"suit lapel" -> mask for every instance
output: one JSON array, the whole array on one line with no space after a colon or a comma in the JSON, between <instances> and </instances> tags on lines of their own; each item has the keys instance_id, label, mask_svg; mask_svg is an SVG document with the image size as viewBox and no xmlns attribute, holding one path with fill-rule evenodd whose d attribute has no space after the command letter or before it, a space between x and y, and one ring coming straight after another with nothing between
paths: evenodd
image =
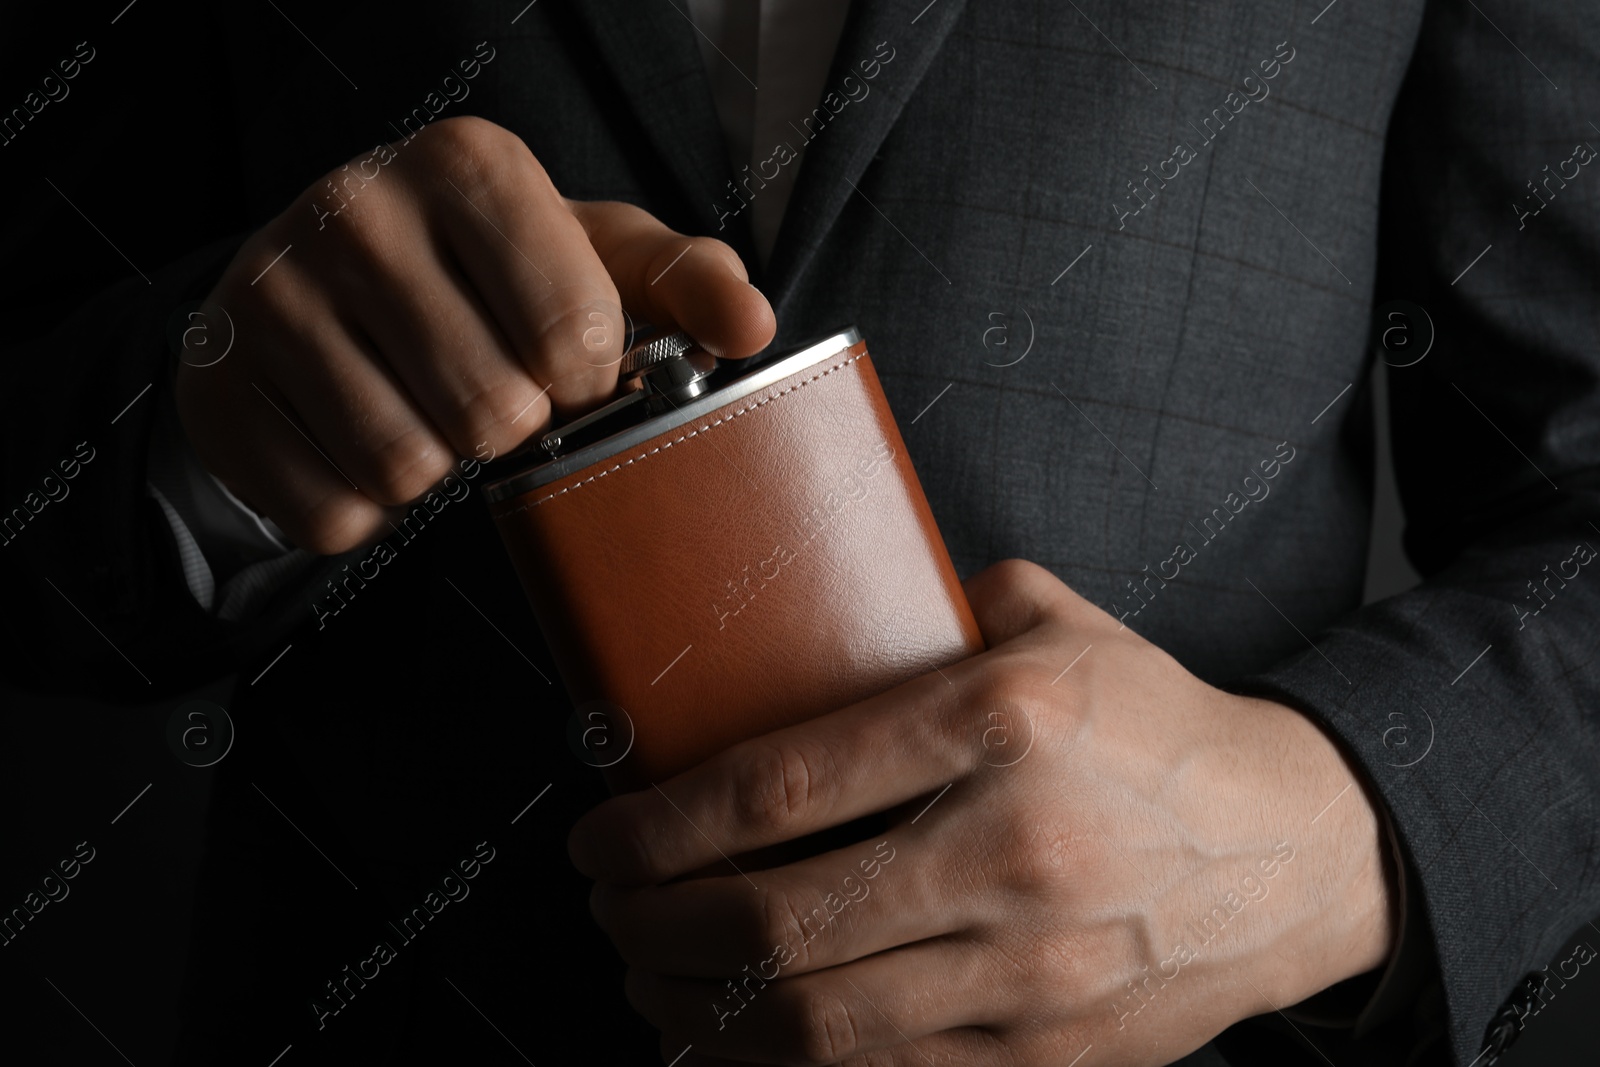
<instances>
[{"instance_id":1,"label":"suit lapel","mask_svg":"<svg viewBox=\"0 0 1600 1067\"><path fill-rule=\"evenodd\" d=\"M774 249L763 289L782 320L783 305L849 198L857 194L851 183L857 185L960 16L964 0L853 0L823 93L842 92L842 79L848 74L863 82L858 62L873 59L881 43L894 50L890 63L883 65L864 98L848 104L821 129L812 131Z\"/></svg>"},{"instance_id":2,"label":"suit lapel","mask_svg":"<svg viewBox=\"0 0 1600 1067\"><path fill-rule=\"evenodd\" d=\"M894 55L869 84L869 95L846 106L811 135L762 287L781 317L783 305L857 184L963 11L964 0L853 0L823 92L839 92L846 74L862 81L858 63L875 57L882 42ZM717 204L727 201L728 170L720 126L692 26L680 0L581 0L570 7L585 25L642 126L643 132L691 206L698 232L722 236L741 248L754 271L754 257L748 253L747 227L719 234Z\"/></svg>"},{"instance_id":3,"label":"suit lapel","mask_svg":"<svg viewBox=\"0 0 1600 1067\"><path fill-rule=\"evenodd\" d=\"M569 7L585 25L634 113L639 118L643 133L688 202L697 225L691 233L715 232L718 218L711 204L729 180L723 136L693 28L682 0L578 0Z\"/></svg>"}]
</instances>

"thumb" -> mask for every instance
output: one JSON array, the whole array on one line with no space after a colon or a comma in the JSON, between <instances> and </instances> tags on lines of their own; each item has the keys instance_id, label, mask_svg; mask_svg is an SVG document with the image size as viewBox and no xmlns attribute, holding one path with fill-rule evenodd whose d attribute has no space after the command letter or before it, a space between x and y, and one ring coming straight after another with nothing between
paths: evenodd
<instances>
[{"instance_id":1,"label":"thumb","mask_svg":"<svg viewBox=\"0 0 1600 1067\"><path fill-rule=\"evenodd\" d=\"M998 562L965 580L963 588L985 642L991 649L1036 628L1063 605L1063 596L1074 597L1070 590L1048 570L1025 560L1013 559Z\"/></svg>"},{"instance_id":2,"label":"thumb","mask_svg":"<svg viewBox=\"0 0 1600 1067\"><path fill-rule=\"evenodd\" d=\"M711 237L690 237L672 230L644 210L626 203L568 201L568 207L585 229L592 246L614 283L624 308L658 326L681 328L715 356L734 359L747 357L768 346L776 332L775 314L766 298L748 283L748 272L732 247Z\"/></svg>"}]
</instances>

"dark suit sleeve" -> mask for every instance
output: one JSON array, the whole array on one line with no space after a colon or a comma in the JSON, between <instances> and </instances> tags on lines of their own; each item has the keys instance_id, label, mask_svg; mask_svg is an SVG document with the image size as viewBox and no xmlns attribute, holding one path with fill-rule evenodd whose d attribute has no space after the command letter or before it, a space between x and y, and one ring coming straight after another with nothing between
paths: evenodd
<instances>
[{"instance_id":1,"label":"dark suit sleeve","mask_svg":"<svg viewBox=\"0 0 1600 1067\"><path fill-rule=\"evenodd\" d=\"M226 625L204 613L186 590L171 529L146 489L148 446L158 397L173 357L166 335L174 315L209 291L249 231L259 224L243 204L227 58L210 13L199 5L130 9L118 23L90 27L64 4L19 14L19 25L0 47L4 99L21 99L53 71L57 95L0 145L0 186L8 212L0 237L4 284L0 295L0 591L0 668L16 687L137 700L153 699L257 662L274 637L270 611L257 626ZM63 60L93 55L77 63L71 79L60 78Z\"/></svg>"},{"instance_id":2,"label":"dark suit sleeve","mask_svg":"<svg viewBox=\"0 0 1600 1067\"><path fill-rule=\"evenodd\" d=\"M0 564L8 610L2 614L4 673L18 687L82 692L110 699L148 699L191 688L207 677L232 672L263 652L272 627L222 623L201 609L187 590L170 526L146 488L148 446L160 390L168 387L167 321L174 310L206 294L239 242L228 238L147 275L122 281L96 296L52 331L29 342L5 345L1 384L11 413L3 425L5 468L0 484Z\"/></svg>"},{"instance_id":3,"label":"dark suit sleeve","mask_svg":"<svg viewBox=\"0 0 1600 1067\"><path fill-rule=\"evenodd\" d=\"M1318 646L1249 681L1249 689L1305 710L1342 738L1381 794L1409 856L1439 961L1454 1057L1467 1065L1484 1050L1486 1030L1526 975L1548 965L1568 934L1600 911L1600 872L1593 863L1600 820L1600 556L1600 450L1600 158L1594 155L1600 117L1600 23L1577 7L1519 0L1493 5L1492 22L1465 0L1431 4L1387 140L1378 303L1401 298L1422 306L1438 335L1425 359L1388 370L1397 475L1407 518L1406 547L1425 580L1417 589L1364 608L1314 639ZM1406 753L1393 742L1406 730Z\"/></svg>"}]
</instances>

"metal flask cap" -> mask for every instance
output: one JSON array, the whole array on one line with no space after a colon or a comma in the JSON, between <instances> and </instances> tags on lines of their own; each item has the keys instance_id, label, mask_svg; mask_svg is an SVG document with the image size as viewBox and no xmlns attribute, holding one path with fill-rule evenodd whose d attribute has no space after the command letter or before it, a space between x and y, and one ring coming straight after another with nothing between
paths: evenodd
<instances>
[{"instance_id":1,"label":"metal flask cap","mask_svg":"<svg viewBox=\"0 0 1600 1067\"><path fill-rule=\"evenodd\" d=\"M645 387L647 409L652 415L674 409L706 392L711 387L707 380L716 367L716 360L684 332L676 331L632 348L625 354L619 368L622 377L637 377Z\"/></svg>"},{"instance_id":2,"label":"metal flask cap","mask_svg":"<svg viewBox=\"0 0 1600 1067\"><path fill-rule=\"evenodd\" d=\"M709 417L721 407L752 397L801 371L840 357L863 339L855 326L845 326L739 372L713 389L710 375L717 361L685 335L669 335L629 346L618 367L633 387L600 408L547 432L535 445L510 454L498 461L506 472L493 474L483 490L489 503L499 503L544 486L603 461L611 460L661 434Z\"/></svg>"},{"instance_id":3,"label":"metal flask cap","mask_svg":"<svg viewBox=\"0 0 1600 1067\"><path fill-rule=\"evenodd\" d=\"M632 346L625 354L619 368L621 374L625 375L641 371L654 364L669 359L678 357L695 346L694 340L684 331L675 331Z\"/></svg>"},{"instance_id":4,"label":"metal flask cap","mask_svg":"<svg viewBox=\"0 0 1600 1067\"><path fill-rule=\"evenodd\" d=\"M574 434L591 435L623 413L638 408L649 418L673 411L710 390L709 377L716 368L716 359L698 346L691 337L681 331L666 334L630 344L619 364L619 392L610 402L544 434L539 446L547 455L554 456L569 448Z\"/></svg>"}]
</instances>

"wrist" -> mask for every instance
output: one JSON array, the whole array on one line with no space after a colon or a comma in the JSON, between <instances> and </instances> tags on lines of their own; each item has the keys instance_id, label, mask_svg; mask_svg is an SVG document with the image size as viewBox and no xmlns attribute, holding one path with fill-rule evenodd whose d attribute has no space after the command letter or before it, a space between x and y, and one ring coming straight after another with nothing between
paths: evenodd
<instances>
[{"instance_id":1,"label":"wrist","mask_svg":"<svg viewBox=\"0 0 1600 1067\"><path fill-rule=\"evenodd\" d=\"M1297 906L1285 910L1283 927L1269 951L1278 970L1275 1007L1298 1003L1332 986L1382 967L1392 954L1397 926L1398 877L1379 800L1364 774L1335 739L1314 720L1295 709L1269 701L1243 697L1256 706L1268 725L1269 753L1279 754L1268 774L1261 802L1306 862L1294 898Z\"/></svg>"}]
</instances>

